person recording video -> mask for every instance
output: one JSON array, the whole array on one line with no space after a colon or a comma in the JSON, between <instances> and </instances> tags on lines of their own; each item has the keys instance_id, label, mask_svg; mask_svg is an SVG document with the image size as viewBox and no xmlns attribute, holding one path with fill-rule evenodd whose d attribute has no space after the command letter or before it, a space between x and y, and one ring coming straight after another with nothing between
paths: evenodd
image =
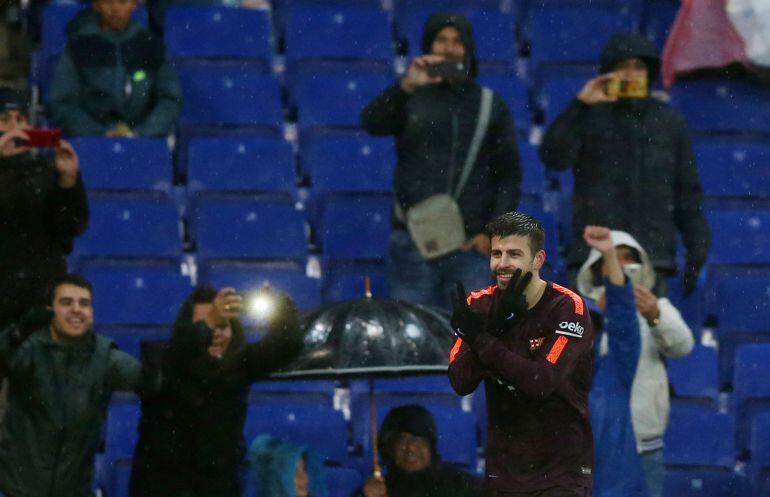
<instances>
[{"instance_id":1,"label":"person recording video","mask_svg":"<svg viewBox=\"0 0 770 497\"><path fill-rule=\"evenodd\" d=\"M261 309L268 328L268 334L257 343L247 343L239 317L244 309L244 298L232 288L224 288L218 291L210 287L198 287L180 308L169 343L151 342L143 344L142 361L146 372L142 390L142 414L139 424L139 438L135 449L129 491L131 497L165 497L169 496L200 497L241 497L240 473L245 447L242 433L245 420L249 385L261 376L277 370L291 361L302 349L303 341L294 304L288 296L264 289L260 291Z\"/></svg>"},{"instance_id":2,"label":"person recording video","mask_svg":"<svg viewBox=\"0 0 770 497\"><path fill-rule=\"evenodd\" d=\"M706 261L710 244L710 231L702 209L702 191L696 167L690 138L683 116L664 102L650 95L649 86L659 75L660 60L653 44L638 34L617 34L608 41L600 57L600 75L588 81L567 107L547 128L539 154L546 167L556 170L572 169L575 175L572 232L567 261L573 285L579 268L589 253L582 239L584 225L599 225L633 233L647 250L657 275L654 293L659 297L666 297L666 278L676 273L676 247L677 231L681 234L686 254L682 280L683 293L687 295L695 290L701 268Z\"/></svg>"},{"instance_id":3,"label":"person recording video","mask_svg":"<svg viewBox=\"0 0 770 497\"><path fill-rule=\"evenodd\" d=\"M361 126L374 136L391 135L395 137L398 160L394 178L394 219L389 245L388 276L391 296L398 300L449 307L447 295L455 280L460 279L469 289L487 286L490 281L486 268L490 242L483 232L484 224L496 215L516 209L520 195L521 171L513 121L502 97L476 83L477 68L471 23L462 14L437 13L430 16L425 23L422 42L422 55L412 60L404 77L371 101L361 112Z\"/></svg>"},{"instance_id":4,"label":"person recording video","mask_svg":"<svg viewBox=\"0 0 770 497\"><path fill-rule=\"evenodd\" d=\"M56 141L53 133L48 133L50 140L31 140L34 130L30 129L27 116L27 98L24 93L8 88L0 88L0 239L0 309L0 329L19 319L29 307L46 305L46 290L56 278L67 274L65 256L71 251L73 239L86 231L89 216L86 192L79 171L78 156L70 144L63 140ZM36 137L44 137L46 130L40 130Z\"/></svg>"}]
</instances>

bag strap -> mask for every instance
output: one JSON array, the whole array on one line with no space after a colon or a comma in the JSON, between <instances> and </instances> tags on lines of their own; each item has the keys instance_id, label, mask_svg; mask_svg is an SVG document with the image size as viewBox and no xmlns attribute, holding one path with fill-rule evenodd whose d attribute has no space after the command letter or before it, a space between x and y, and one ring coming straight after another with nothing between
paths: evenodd
<instances>
[{"instance_id":1,"label":"bag strap","mask_svg":"<svg viewBox=\"0 0 770 497\"><path fill-rule=\"evenodd\" d=\"M476 127L466 158L459 181L453 196L455 200L459 199L476 161L480 149L486 133L491 115L491 110L493 97L493 93L488 87L482 87L481 99Z\"/></svg>"}]
</instances>

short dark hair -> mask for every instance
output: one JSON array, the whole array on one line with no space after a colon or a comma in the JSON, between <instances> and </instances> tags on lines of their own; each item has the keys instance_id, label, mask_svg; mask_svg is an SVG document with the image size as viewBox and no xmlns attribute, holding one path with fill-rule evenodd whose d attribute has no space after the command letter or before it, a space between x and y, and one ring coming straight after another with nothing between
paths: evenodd
<instances>
[{"instance_id":1,"label":"short dark hair","mask_svg":"<svg viewBox=\"0 0 770 497\"><path fill-rule=\"evenodd\" d=\"M196 287L188 296L182 306L180 307L177 319L186 320L192 319L195 304L209 304L213 302L217 293L216 289L207 285L202 285Z\"/></svg>"},{"instance_id":2,"label":"short dark hair","mask_svg":"<svg viewBox=\"0 0 770 497\"><path fill-rule=\"evenodd\" d=\"M53 305L56 289L65 284L69 284L81 288L87 289L91 295L93 300L93 288L91 282L84 277L77 274L69 273L55 278L49 286L47 292L47 302Z\"/></svg>"},{"instance_id":3,"label":"short dark hair","mask_svg":"<svg viewBox=\"0 0 770 497\"><path fill-rule=\"evenodd\" d=\"M542 224L535 218L521 212L514 211L503 214L490 221L485 227L485 232L490 238L497 237L504 238L510 236L528 236L530 248L533 254L544 249L545 237L545 233Z\"/></svg>"}]
</instances>

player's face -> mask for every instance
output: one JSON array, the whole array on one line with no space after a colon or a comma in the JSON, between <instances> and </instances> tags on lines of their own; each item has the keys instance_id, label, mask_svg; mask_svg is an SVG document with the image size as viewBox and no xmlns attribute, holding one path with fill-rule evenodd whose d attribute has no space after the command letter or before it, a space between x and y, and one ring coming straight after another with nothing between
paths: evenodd
<instances>
[{"instance_id":1,"label":"player's face","mask_svg":"<svg viewBox=\"0 0 770 497\"><path fill-rule=\"evenodd\" d=\"M505 237L494 236L491 240L490 267L500 289L506 289L513 273L516 269L520 269L524 272L531 271L536 277L545 259L545 252L541 250L533 254L531 249L529 236L512 235Z\"/></svg>"},{"instance_id":2,"label":"player's face","mask_svg":"<svg viewBox=\"0 0 770 497\"><path fill-rule=\"evenodd\" d=\"M88 289L65 283L55 289L52 307L54 315L52 323L52 332L54 339L60 339L77 338L84 335L91 327L93 323L92 295Z\"/></svg>"},{"instance_id":3,"label":"player's face","mask_svg":"<svg viewBox=\"0 0 770 497\"><path fill-rule=\"evenodd\" d=\"M455 28L451 26L441 29L434 39L431 46L431 53L435 55L440 55L450 59L461 60L465 55L465 48L462 42L460 32Z\"/></svg>"},{"instance_id":4,"label":"player's face","mask_svg":"<svg viewBox=\"0 0 770 497\"><path fill-rule=\"evenodd\" d=\"M421 471L427 468L431 463L431 449L430 442L427 438L413 435L409 433L399 433L393 444L393 452L394 462L399 469L407 473L412 473Z\"/></svg>"},{"instance_id":5,"label":"player's face","mask_svg":"<svg viewBox=\"0 0 770 497\"><path fill-rule=\"evenodd\" d=\"M211 356L218 357L222 357L225 353L230 343L232 336L232 328L229 322L226 325L218 326L213 330L212 343L208 348L208 352ZM193 312L193 322L204 320L210 312L213 304L207 303L199 303L194 305Z\"/></svg>"}]
</instances>

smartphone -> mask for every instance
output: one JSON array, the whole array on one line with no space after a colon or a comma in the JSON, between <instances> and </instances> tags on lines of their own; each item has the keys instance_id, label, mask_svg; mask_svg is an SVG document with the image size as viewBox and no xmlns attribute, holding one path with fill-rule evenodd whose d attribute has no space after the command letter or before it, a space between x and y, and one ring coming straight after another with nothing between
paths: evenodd
<instances>
[{"instance_id":1,"label":"smartphone","mask_svg":"<svg viewBox=\"0 0 770 497\"><path fill-rule=\"evenodd\" d=\"M620 99L639 98L645 98L648 94L648 82L646 78L636 78L632 79L613 79L606 83L605 92L609 97L616 97Z\"/></svg>"},{"instance_id":2,"label":"smartphone","mask_svg":"<svg viewBox=\"0 0 770 497\"><path fill-rule=\"evenodd\" d=\"M467 79L469 75L469 69L463 61L446 60L428 65L426 69L427 74L432 77L440 77L446 81L461 81Z\"/></svg>"},{"instance_id":3,"label":"smartphone","mask_svg":"<svg viewBox=\"0 0 770 497\"><path fill-rule=\"evenodd\" d=\"M29 140L24 144L27 146L37 148L58 148L60 145L62 132L59 128L43 129L38 128L36 129L27 129L23 131L29 136Z\"/></svg>"}]
</instances>

